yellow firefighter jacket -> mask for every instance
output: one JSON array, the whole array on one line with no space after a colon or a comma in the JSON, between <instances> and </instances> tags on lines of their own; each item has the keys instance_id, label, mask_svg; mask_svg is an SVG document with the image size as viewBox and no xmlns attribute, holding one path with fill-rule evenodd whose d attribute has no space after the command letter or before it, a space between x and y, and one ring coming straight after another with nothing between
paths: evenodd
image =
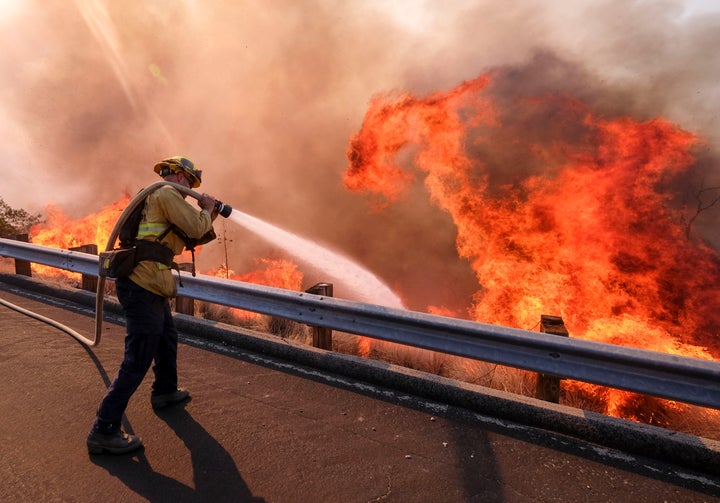
<instances>
[{"instance_id":1,"label":"yellow firefighter jacket","mask_svg":"<svg viewBox=\"0 0 720 503\"><path fill-rule=\"evenodd\" d=\"M212 220L209 212L205 210L200 211L184 199L182 193L170 186L163 186L150 194L146 200L144 213L139 227L137 239L154 240L159 236L173 223L190 238L198 239L212 229ZM146 260L138 263L129 278L138 285L158 295L165 297L174 297L177 293L176 282L171 269L167 266L158 262ZM170 232L160 241L171 249L175 255L182 253L184 246L184 241L173 232Z\"/></svg>"}]
</instances>

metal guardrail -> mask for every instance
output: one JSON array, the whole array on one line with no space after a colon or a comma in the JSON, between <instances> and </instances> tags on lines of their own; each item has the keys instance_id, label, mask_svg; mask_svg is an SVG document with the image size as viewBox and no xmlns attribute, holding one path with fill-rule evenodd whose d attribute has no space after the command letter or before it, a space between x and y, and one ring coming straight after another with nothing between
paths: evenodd
<instances>
[{"instance_id":1,"label":"metal guardrail","mask_svg":"<svg viewBox=\"0 0 720 503\"><path fill-rule=\"evenodd\" d=\"M709 361L650 351L569 338L363 303L200 275L194 277L184 274L181 295L204 301L294 320L302 323L468 358L490 362L707 407L720 409L720 362ZM94 276L98 275L98 257L80 252L55 249L0 238L0 255Z\"/></svg>"}]
</instances>

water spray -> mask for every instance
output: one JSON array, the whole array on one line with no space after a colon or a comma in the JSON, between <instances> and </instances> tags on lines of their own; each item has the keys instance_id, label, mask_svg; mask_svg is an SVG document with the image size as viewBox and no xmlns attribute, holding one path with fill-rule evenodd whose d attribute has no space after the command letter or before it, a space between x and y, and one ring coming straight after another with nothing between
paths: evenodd
<instances>
[{"instance_id":1,"label":"water spray","mask_svg":"<svg viewBox=\"0 0 720 503\"><path fill-rule=\"evenodd\" d=\"M371 272L351 259L309 240L240 211L234 211L230 220L258 235L273 244L282 248L291 255L303 262L322 270L324 275L330 279L347 284L358 297L359 301L375 304L380 304L390 307L405 309L403 302L390 288Z\"/></svg>"}]
</instances>

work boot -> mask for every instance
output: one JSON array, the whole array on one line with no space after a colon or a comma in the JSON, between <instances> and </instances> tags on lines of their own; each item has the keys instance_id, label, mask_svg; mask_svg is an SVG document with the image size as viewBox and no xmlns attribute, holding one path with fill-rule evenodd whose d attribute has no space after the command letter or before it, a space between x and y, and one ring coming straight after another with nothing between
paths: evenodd
<instances>
[{"instance_id":1,"label":"work boot","mask_svg":"<svg viewBox=\"0 0 720 503\"><path fill-rule=\"evenodd\" d=\"M187 400L190 396L189 391L182 388L180 388L173 392L162 394L155 394L151 395L151 404L153 409L161 409L174 404Z\"/></svg>"},{"instance_id":2,"label":"work boot","mask_svg":"<svg viewBox=\"0 0 720 503\"><path fill-rule=\"evenodd\" d=\"M124 454L138 449L143 446L142 439L137 436L128 434L122 431L119 431L113 434L105 434L95 431L91 431L87 438L87 445L89 454L101 454L105 452L112 454Z\"/></svg>"}]
</instances>

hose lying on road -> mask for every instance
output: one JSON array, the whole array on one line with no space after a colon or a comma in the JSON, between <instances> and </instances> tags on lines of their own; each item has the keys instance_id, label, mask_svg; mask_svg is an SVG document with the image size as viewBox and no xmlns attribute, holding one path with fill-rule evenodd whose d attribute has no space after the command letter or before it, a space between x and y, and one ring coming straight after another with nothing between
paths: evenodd
<instances>
[{"instance_id":1,"label":"hose lying on road","mask_svg":"<svg viewBox=\"0 0 720 503\"><path fill-rule=\"evenodd\" d=\"M0 298L0 304L6 307L50 325L68 334L80 342L86 345L93 345L95 342L87 338L70 328L56 321L33 312L11 303Z\"/></svg>"}]
</instances>

